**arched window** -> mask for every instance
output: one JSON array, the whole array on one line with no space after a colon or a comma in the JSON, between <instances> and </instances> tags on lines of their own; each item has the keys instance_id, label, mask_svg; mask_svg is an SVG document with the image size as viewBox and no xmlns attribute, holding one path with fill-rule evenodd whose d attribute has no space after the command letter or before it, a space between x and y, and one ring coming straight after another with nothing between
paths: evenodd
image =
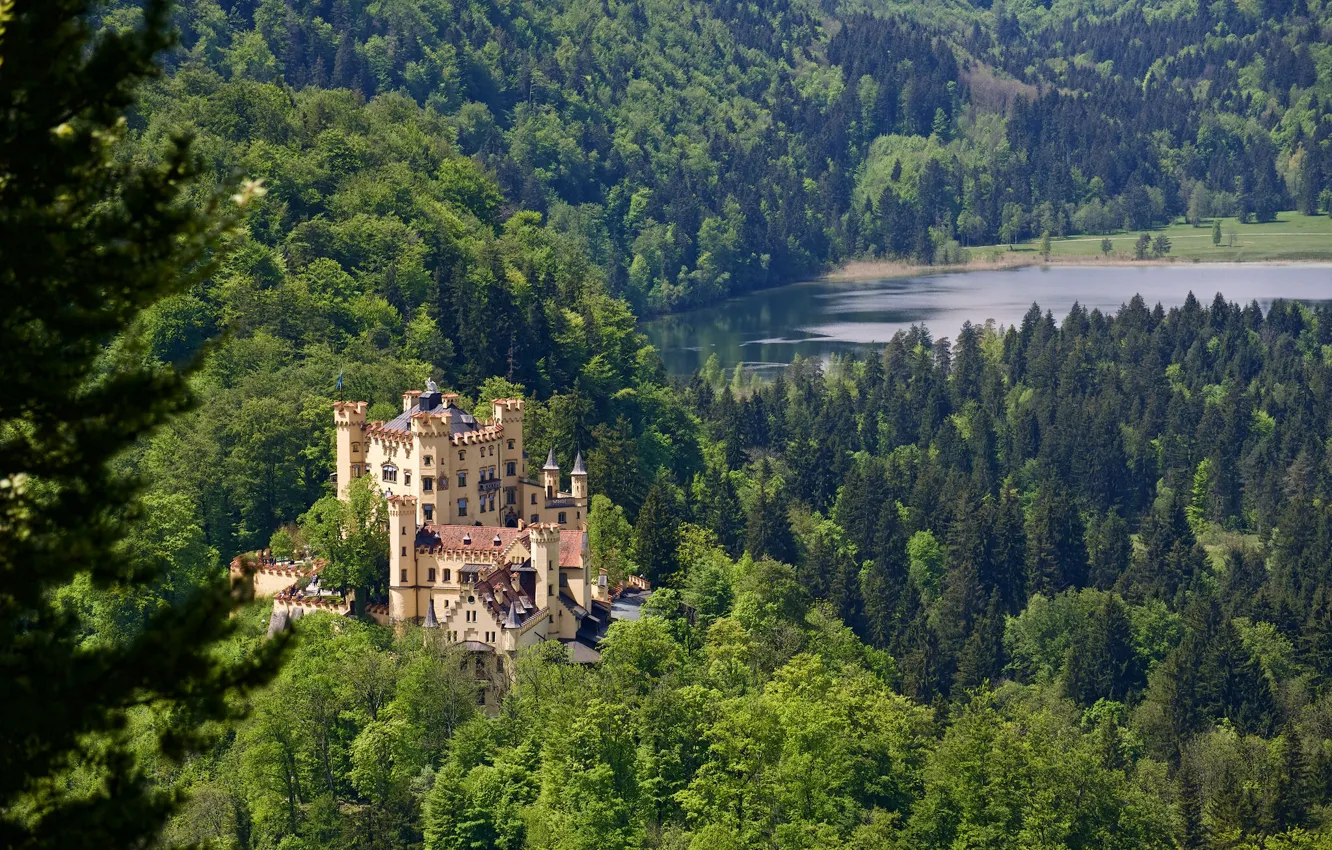
<instances>
[{"instance_id":1,"label":"arched window","mask_svg":"<svg viewBox=\"0 0 1332 850\"><path fill-rule=\"evenodd\" d=\"M352 442L351 445L351 451L353 454L358 453L362 450L359 442Z\"/></svg>"}]
</instances>

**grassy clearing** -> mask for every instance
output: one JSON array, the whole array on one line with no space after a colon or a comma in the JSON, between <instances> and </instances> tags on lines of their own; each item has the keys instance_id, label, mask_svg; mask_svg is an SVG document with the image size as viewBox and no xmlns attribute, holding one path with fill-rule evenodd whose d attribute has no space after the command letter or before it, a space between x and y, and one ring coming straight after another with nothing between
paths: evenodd
<instances>
[{"instance_id":1,"label":"grassy clearing","mask_svg":"<svg viewBox=\"0 0 1332 850\"><path fill-rule=\"evenodd\" d=\"M1222 240L1220 246L1214 246L1212 240L1213 219L1206 219L1197 229L1182 221L1150 232L1153 237L1164 231L1173 244L1169 258L1177 261L1224 262L1265 261L1332 260L1332 216L1306 216L1293 212L1282 212L1273 223L1243 224L1232 218L1221 218ZM1138 232L1119 231L1110 234L1073 236L1051 239L1051 259L1066 258L1072 260L1102 258L1102 238L1111 238L1113 249L1107 259L1113 261L1131 261ZM1007 245L974 247L970 249L973 260L998 262L1038 258L1039 239L1032 239L1011 248Z\"/></svg>"}]
</instances>

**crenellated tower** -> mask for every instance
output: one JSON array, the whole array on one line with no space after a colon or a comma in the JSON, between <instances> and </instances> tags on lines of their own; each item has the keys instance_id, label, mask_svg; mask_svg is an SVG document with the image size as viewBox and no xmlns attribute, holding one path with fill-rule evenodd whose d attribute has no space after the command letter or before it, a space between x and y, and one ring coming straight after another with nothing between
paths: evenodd
<instances>
[{"instance_id":1,"label":"crenellated tower","mask_svg":"<svg viewBox=\"0 0 1332 850\"><path fill-rule=\"evenodd\" d=\"M391 496L387 498L389 521L389 592L390 618L397 621L414 619L422 615L418 610L417 588L420 584L417 567L416 534L417 499L412 496Z\"/></svg>"}]
</instances>

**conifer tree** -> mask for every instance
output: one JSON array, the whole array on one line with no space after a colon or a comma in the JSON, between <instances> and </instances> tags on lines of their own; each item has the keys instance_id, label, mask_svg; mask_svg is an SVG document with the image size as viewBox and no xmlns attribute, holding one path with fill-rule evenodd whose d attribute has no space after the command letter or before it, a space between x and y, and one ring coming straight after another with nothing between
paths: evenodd
<instances>
[{"instance_id":1,"label":"conifer tree","mask_svg":"<svg viewBox=\"0 0 1332 850\"><path fill-rule=\"evenodd\" d=\"M633 534L633 547L634 561L645 570L650 581L656 583L674 575L677 568L676 553L679 537L679 518L674 497L669 482L659 478L649 490L638 515Z\"/></svg>"},{"instance_id":2,"label":"conifer tree","mask_svg":"<svg viewBox=\"0 0 1332 850\"><path fill-rule=\"evenodd\" d=\"M1117 596L1109 594L1088 620L1084 636L1072 645L1064 673L1064 690L1067 697L1088 708L1101 698L1125 702L1146 683L1133 646L1131 626L1126 609Z\"/></svg>"},{"instance_id":3,"label":"conifer tree","mask_svg":"<svg viewBox=\"0 0 1332 850\"><path fill-rule=\"evenodd\" d=\"M0 390L0 677L0 845L7 847L100 848L148 845L178 801L172 791L150 785L141 757L178 756L205 743L205 721L228 715L227 694L263 678L280 641L242 662L223 662L212 650L232 629L227 615L237 600L220 573L187 604L158 611L133 638L88 644L76 615L56 604L53 591L83 573L99 588L135 589L153 580L152 566L132 561L122 542L139 512L136 483L114 473L111 461L166 418L189 408L193 400L184 373L133 357L133 328L145 309L169 295L181 292L207 272L207 257L228 224L217 199L201 207L185 202L184 193L197 172L187 139L177 138L156 164L141 165L114 155L137 84L156 73L153 57L169 44L169 2L143 0L138 27L93 36L88 20L96 5L88 0L21 0L0 7L0 304L0 360L6 367ZM136 707L149 707L157 722L132 743L126 720Z\"/></svg>"},{"instance_id":4,"label":"conifer tree","mask_svg":"<svg viewBox=\"0 0 1332 850\"><path fill-rule=\"evenodd\" d=\"M788 515L789 504L783 487L773 486L769 461L765 457L760 466L759 475L755 483L755 495L748 512L745 538L747 551L756 559L766 557L788 564L795 563L797 553Z\"/></svg>"}]
</instances>

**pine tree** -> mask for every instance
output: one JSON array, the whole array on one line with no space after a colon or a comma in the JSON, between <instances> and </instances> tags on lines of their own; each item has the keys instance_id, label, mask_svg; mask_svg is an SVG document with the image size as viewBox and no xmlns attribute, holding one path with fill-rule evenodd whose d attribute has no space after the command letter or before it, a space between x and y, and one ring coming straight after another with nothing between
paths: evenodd
<instances>
[{"instance_id":1,"label":"pine tree","mask_svg":"<svg viewBox=\"0 0 1332 850\"><path fill-rule=\"evenodd\" d=\"M645 571L649 580L655 584L674 577L678 567L676 556L679 540L679 518L671 485L660 477L650 489L638 515L633 534L634 561Z\"/></svg>"},{"instance_id":2,"label":"pine tree","mask_svg":"<svg viewBox=\"0 0 1332 850\"><path fill-rule=\"evenodd\" d=\"M184 373L109 353L148 307L201 279L228 218L220 212L221 195L200 207L186 202L183 195L198 173L187 139L176 139L155 164L142 165L114 153L137 84L156 73L153 57L170 44L169 2L156 0L133 5L143 15L138 28L92 35L89 22L96 4L82 0L7 3L0 18L0 344L5 375L0 387L0 678L7 685L0 706L0 845L7 847L98 848L149 845L177 802L172 791L149 784L144 761L180 754L207 744L207 720L230 716L229 694L266 676L281 642L271 642L245 662L223 661L213 649L234 628L228 615L236 601L220 575L185 604L155 612L140 632L119 642L84 643L78 616L55 603L53 591L85 573L96 587L133 592L152 581L155 565L131 561L121 542L140 511L136 483L116 474L111 461L156 426L193 403ZM125 724L129 711L148 705L158 722L132 741ZM256 194L252 186L237 197L244 203Z\"/></svg>"},{"instance_id":3,"label":"pine tree","mask_svg":"<svg viewBox=\"0 0 1332 850\"><path fill-rule=\"evenodd\" d=\"M770 463L765 457L761 463L758 479L755 483L755 496L748 511L745 536L746 550L756 559L767 557L788 564L796 562L796 547L789 519L789 504L783 488L773 486Z\"/></svg>"},{"instance_id":4,"label":"pine tree","mask_svg":"<svg viewBox=\"0 0 1332 850\"><path fill-rule=\"evenodd\" d=\"M1307 826L1310 812L1310 776L1298 730L1289 722L1284 729L1280 738L1282 748L1280 765L1277 774L1269 788L1264 827L1269 832L1279 832Z\"/></svg>"},{"instance_id":5,"label":"pine tree","mask_svg":"<svg viewBox=\"0 0 1332 850\"><path fill-rule=\"evenodd\" d=\"M1201 850L1210 846L1203 821L1201 791L1195 770L1190 762L1186 760L1181 766L1177 778L1181 833L1178 840L1180 850Z\"/></svg>"},{"instance_id":6,"label":"pine tree","mask_svg":"<svg viewBox=\"0 0 1332 850\"><path fill-rule=\"evenodd\" d=\"M1086 708L1101 699L1125 702L1145 685L1145 678L1133 647L1131 626L1126 609L1117 596L1109 593L1087 622L1084 635L1072 645L1064 673L1063 684L1065 695Z\"/></svg>"},{"instance_id":7,"label":"pine tree","mask_svg":"<svg viewBox=\"0 0 1332 850\"><path fill-rule=\"evenodd\" d=\"M960 652L953 684L954 691L978 687L988 681L992 682L998 678L1004 667L1003 638L1005 619L998 594L992 594L986 611L975 623Z\"/></svg>"},{"instance_id":8,"label":"pine tree","mask_svg":"<svg viewBox=\"0 0 1332 850\"><path fill-rule=\"evenodd\" d=\"M1080 587L1085 582L1087 559L1083 528L1076 506L1068 492L1052 478L1042 486L1028 513L1026 531L1028 548L1027 573L1028 591L1051 595L1070 587Z\"/></svg>"}]
</instances>

